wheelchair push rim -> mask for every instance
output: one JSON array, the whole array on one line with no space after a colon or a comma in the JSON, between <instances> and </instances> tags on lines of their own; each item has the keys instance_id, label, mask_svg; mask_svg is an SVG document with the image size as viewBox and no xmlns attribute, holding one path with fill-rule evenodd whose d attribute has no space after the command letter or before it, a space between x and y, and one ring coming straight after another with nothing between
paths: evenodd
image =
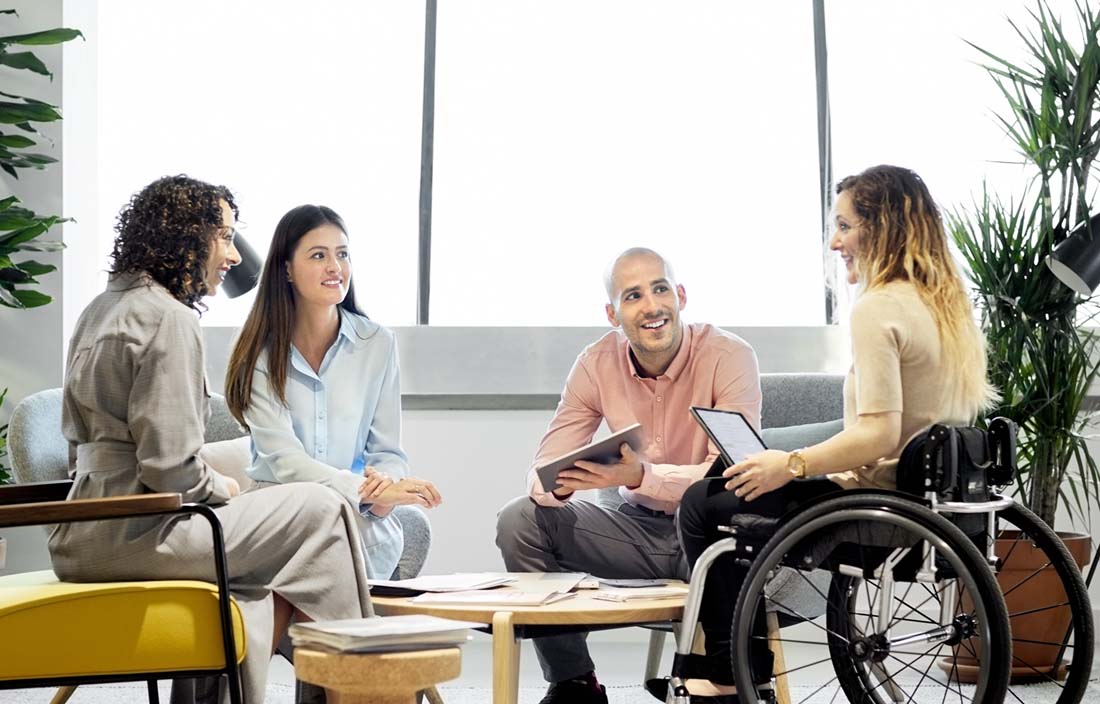
<instances>
[{"instance_id":1,"label":"wheelchair push rim","mask_svg":"<svg viewBox=\"0 0 1100 704\"><path fill-rule=\"evenodd\" d=\"M753 560L737 602L732 630L733 671L742 703L759 701L753 682L767 677L751 671L749 658L737 655L756 645L783 646L783 667L774 673L777 682L785 675L792 702L847 701L880 704L898 701L920 701L1001 702L1006 692L1011 651L1006 608L988 563L970 539L947 520L915 502L898 496L841 496L813 506L778 531ZM765 592L765 584L779 566L817 566L822 559L833 575L828 594L812 587L828 604L825 614L770 635L757 620L761 604L799 616L798 609ZM972 689L959 684L953 676L952 655L958 649L981 661L980 676ZM815 549L828 551L807 560ZM806 571L795 570L808 583Z\"/></svg>"}]
</instances>

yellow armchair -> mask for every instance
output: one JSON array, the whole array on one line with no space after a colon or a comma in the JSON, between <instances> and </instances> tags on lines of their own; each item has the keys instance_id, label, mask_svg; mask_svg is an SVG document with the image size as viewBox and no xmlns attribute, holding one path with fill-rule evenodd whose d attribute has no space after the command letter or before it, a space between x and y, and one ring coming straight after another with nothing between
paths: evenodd
<instances>
[{"instance_id":1,"label":"yellow armchair","mask_svg":"<svg viewBox=\"0 0 1100 704\"><path fill-rule=\"evenodd\" d=\"M180 494L152 494L91 500L65 500L71 482L61 481L0 487L0 528L178 513L197 513L210 522L214 534L217 584L180 580L91 583L60 582L50 570L0 576L0 689L63 686L53 702L65 702L77 684L147 680L151 704L158 704L156 679L225 675L232 704L242 702L238 667L245 654L244 624L241 615L229 595L222 532L217 517L208 506L182 503Z\"/></svg>"}]
</instances>

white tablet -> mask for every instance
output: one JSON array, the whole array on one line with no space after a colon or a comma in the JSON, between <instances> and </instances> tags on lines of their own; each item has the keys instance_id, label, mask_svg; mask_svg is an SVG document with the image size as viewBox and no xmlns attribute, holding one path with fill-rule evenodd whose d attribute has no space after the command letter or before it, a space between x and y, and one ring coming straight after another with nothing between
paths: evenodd
<instances>
[{"instance_id":1,"label":"white tablet","mask_svg":"<svg viewBox=\"0 0 1100 704\"><path fill-rule=\"evenodd\" d=\"M741 461L749 455L766 450L764 442L740 412L692 406L690 410L697 421L715 444L726 461L731 466Z\"/></svg>"},{"instance_id":2,"label":"white tablet","mask_svg":"<svg viewBox=\"0 0 1100 704\"><path fill-rule=\"evenodd\" d=\"M641 424L635 423L601 440L594 442L572 451L536 468L541 483L545 491L550 492L562 487L557 483L557 476L560 471L572 468L579 459L606 464L616 462L621 458L620 447L626 441L635 452L641 452L644 440Z\"/></svg>"}]
</instances>

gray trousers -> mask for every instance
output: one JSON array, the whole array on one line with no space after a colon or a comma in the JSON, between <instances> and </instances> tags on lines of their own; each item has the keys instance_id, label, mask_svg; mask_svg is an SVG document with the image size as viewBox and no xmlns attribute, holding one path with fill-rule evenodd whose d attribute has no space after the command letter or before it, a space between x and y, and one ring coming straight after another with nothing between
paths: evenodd
<instances>
[{"instance_id":1,"label":"gray trousers","mask_svg":"<svg viewBox=\"0 0 1100 704\"><path fill-rule=\"evenodd\" d=\"M615 509L605 508L587 501L573 500L558 508L540 506L525 496L509 501L498 514L497 541L507 570L519 572L586 572L598 577L617 578L688 578L689 570L679 542L672 516L626 503ZM555 682L575 678L595 669L586 645L586 632L532 639L546 681Z\"/></svg>"}]
</instances>

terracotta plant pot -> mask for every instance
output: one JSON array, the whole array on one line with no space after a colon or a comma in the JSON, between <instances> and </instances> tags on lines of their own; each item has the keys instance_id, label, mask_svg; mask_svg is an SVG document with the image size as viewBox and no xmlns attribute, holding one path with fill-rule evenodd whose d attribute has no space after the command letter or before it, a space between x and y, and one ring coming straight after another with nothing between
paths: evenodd
<instances>
[{"instance_id":1,"label":"terracotta plant pot","mask_svg":"<svg viewBox=\"0 0 1100 704\"><path fill-rule=\"evenodd\" d=\"M1030 542L1016 539L1019 531L1004 531L1004 537L997 540L996 552L1003 562L997 579L1005 598L1013 639L1013 663L1011 683L1018 684L1040 680L1052 675L1062 681L1066 673L1064 661L1055 668L1061 647L1048 643L1061 643L1065 638L1072 617L1069 606L1049 607L1066 601L1065 590L1059 577L1044 553ZM1083 533L1058 533L1080 569L1090 563L1091 537ZM974 659L957 651L955 665L958 681L972 684L976 679L978 662ZM941 663L941 669L950 670L949 663ZM963 609L971 608L964 598Z\"/></svg>"},{"instance_id":2,"label":"terracotta plant pot","mask_svg":"<svg viewBox=\"0 0 1100 704\"><path fill-rule=\"evenodd\" d=\"M1010 614L1020 614L1011 618L1014 655L1012 682L1018 683L1042 678L1034 671L1053 673L1060 647L1041 644L1063 642L1072 617L1068 606L1029 613L1024 613L1043 605L1064 601L1064 588L1054 569L1048 566L1046 555L1029 542L1018 542L997 576ZM1091 536L1075 533L1058 533L1080 569L1089 563L1091 548ZM1012 540L1010 535L1006 540L998 540L997 555L1003 559L1012 545ZM1057 678L1065 679L1064 668L1059 664ZM1040 569L1040 574L1030 577Z\"/></svg>"}]
</instances>

